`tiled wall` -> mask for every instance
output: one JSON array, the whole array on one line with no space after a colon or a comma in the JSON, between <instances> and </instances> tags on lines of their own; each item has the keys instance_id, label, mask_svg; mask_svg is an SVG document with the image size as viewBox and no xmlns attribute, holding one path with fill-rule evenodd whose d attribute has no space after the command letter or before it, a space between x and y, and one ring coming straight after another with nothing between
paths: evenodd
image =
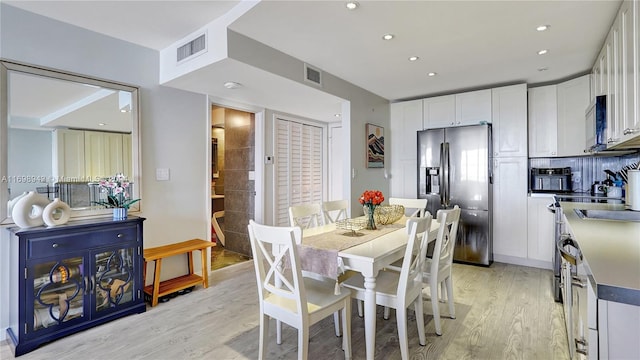
<instances>
[{"instance_id":1,"label":"tiled wall","mask_svg":"<svg viewBox=\"0 0 640 360\"><path fill-rule=\"evenodd\" d=\"M254 137L255 127L254 114L230 109L225 109L225 138L224 161L224 192L225 222L226 249L251 256L251 248L248 235L247 227L249 220L254 217L255 192L255 180L249 180L249 172L255 170L254 158L255 146Z\"/></svg>"},{"instance_id":2,"label":"tiled wall","mask_svg":"<svg viewBox=\"0 0 640 360\"><path fill-rule=\"evenodd\" d=\"M620 170L626 165L634 163L640 163L640 153L634 153L620 156L607 156L603 154L595 156L557 158L532 158L529 162L529 168L559 168L570 167L572 170L572 177L573 183L572 190L575 192L590 192L592 184L596 181L603 181L608 177L604 171L606 169L616 172Z\"/></svg>"}]
</instances>

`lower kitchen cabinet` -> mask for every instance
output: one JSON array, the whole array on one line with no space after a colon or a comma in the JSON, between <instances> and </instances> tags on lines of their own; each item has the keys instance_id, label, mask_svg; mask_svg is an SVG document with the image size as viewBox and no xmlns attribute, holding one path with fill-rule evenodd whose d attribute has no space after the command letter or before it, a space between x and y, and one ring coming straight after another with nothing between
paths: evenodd
<instances>
[{"instance_id":1,"label":"lower kitchen cabinet","mask_svg":"<svg viewBox=\"0 0 640 360\"><path fill-rule=\"evenodd\" d=\"M633 305L598 299L598 359L640 359L640 340L637 335L640 334L640 306ZM593 356L589 358L597 358Z\"/></svg>"},{"instance_id":2,"label":"lower kitchen cabinet","mask_svg":"<svg viewBox=\"0 0 640 360\"><path fill-rule=\"evenodd\" d=\"M15 356L19 356L36 348L42 344L59 338L130 314L144 312L146 307L142 292L143 286L142 255L143 243L142 228L143 218L131 217L125 221L101 220L78 221L54 228L39 227L27 229L11 228L10 249L10 325L7 331L10 345L14 348Z\"/></svg>"},{"instance_id":3,"label":"lower kitchen cabinet","mask_svg":"<svg viewBox=\"0 0 640 360\"><path fill-rule=\"evenodd\" d=\"M543 262L542 266L551 270L553 260L555 245L554 239L555 223L555 219L554 214L549 211L548 206L554 202L553 196L547 197L529 197L528 200L527 225L528 229L527 234L527 257L532 260Z\"/></svg>"}]
</instances>

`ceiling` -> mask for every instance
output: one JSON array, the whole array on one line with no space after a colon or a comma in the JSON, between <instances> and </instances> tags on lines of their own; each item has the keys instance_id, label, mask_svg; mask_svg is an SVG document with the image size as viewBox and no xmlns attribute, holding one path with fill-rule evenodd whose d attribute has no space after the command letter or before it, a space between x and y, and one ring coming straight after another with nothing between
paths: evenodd
<instances>
[{"instance_id":1,"label":"ceiling","mask_svg":"<svg viewBox=\"0 0 640 360\"><path fill-rule=\"evenodd\" d=\"M345 1L276 1L264 0L231 24L230 29L290 55L391 101L401 100L521 82L536 84L553 82L589 72L602 45L620 4L620 0L488 1L360 1L357 10L346 10ZM3 1L13 6L150 48L161 50L197 30L234 7L239 1ZM247 79L245 67L224 63L224 70L207 70L213 74L225 73L224 81L237 81L253 89L252 97L243 98L243 93L208 87L191 79L183 81L181 86L217 97L279 109L267 95L274 93L262 79ZM300 98L297 102L304 113L304 100L316 107L338 101L335 97L323 95L320 91L300 91L301 84L283 80L279 86ZM543 24L550 25L548 31L538 32L536 27ZM381 39L388 32L396 37L388 42ZM548 49L547 55L537 55L540 49ZM418 61L409 62L409 56L419 56ZM437 76L429 77L428 72L436 72ZM201 82L212 82L198 76Z\"/></svg>"}]
</instances>

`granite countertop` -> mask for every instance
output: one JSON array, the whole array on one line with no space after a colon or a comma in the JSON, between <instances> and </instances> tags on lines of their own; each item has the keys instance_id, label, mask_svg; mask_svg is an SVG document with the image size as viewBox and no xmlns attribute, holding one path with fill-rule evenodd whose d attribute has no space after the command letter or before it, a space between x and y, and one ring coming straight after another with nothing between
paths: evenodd
<instances>
[{"instance_id":1,"label":"granite countertop","mask_svg":"<svg viewBox=\"0 0 640 360\"><path fill-rule=\"evenodd\" d=\"M581 250L589 275L589 279L594 285L599 299L640 306L640 222L590 219L583 219L576 214L575 209L624 210L624 205L616 204L569 202L561 202L560 204L567 221L567 226Z\"/></svg>"}]
</instances>

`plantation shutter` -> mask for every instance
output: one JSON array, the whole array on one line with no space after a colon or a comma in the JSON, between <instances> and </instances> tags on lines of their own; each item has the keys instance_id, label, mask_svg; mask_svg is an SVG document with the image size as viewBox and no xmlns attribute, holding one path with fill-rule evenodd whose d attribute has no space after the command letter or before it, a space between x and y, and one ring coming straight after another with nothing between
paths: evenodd
<instances>
[{"instance_id":1,"label":"plantation shutter","mask_svg":"<svg viewBox=\"0 0 640 360\"><path fill-rule=\"evenodd\" d=\"M323 198L323 175L322 171L323 157L323 128L316 126L276 118L275 165L276 172L275 179L275 218L277 226L289 226L288 206L310 203L321 203Z\"/></svg>"}]
</instances>

